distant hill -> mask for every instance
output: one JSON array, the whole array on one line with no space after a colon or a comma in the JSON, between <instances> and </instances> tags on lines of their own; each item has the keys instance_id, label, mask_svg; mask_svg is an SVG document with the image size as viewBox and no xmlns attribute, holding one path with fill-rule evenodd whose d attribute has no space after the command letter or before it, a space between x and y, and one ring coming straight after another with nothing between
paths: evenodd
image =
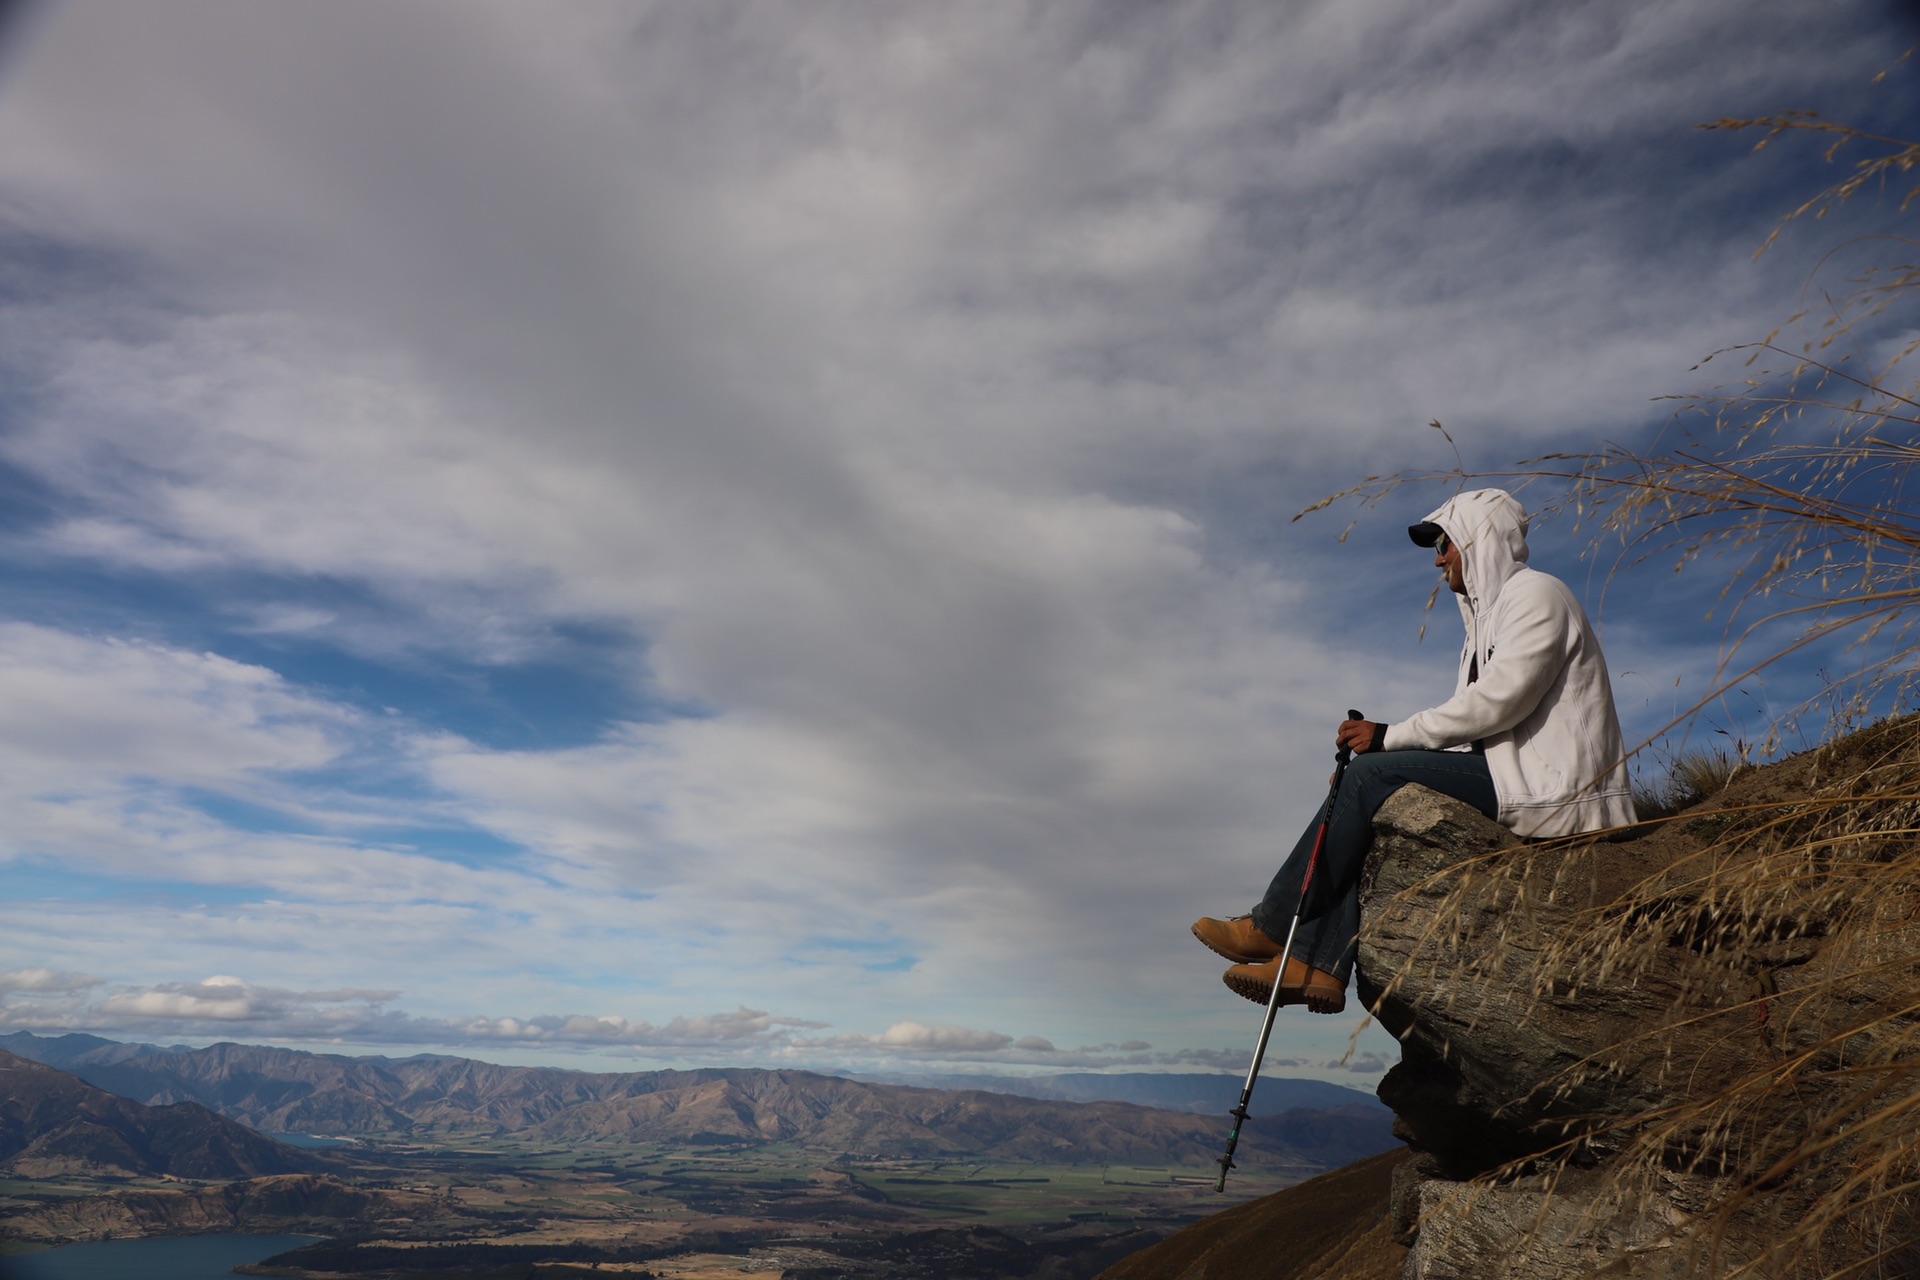
<instances>
[{"instance_id":1,"label":"distant hill","mask_svg":"<svg viewBox=\"0 0 1920 1280\"><path fill-rule=\"evenodd\" d=\"M1210 1073L1103 1073L1085 1072L1021 1076L985 1074L897 1074L854 1077L884 1083L950 1090L978 1090L1060 1101L1119 1101L1193 1113L1226 1115L1237 1103L1245 1076ZM1371 1091L1318 1080L1262 1075L1250 1109L1255 1116L1273 1114L1296 1108L1329 1109L1376 1106L1385 1111Z\"/></svg>"},{"instance_id":2,"label":"distant hill","mask_svg":"<svg viewBox=\"0 0 1920 1280\"><path fill-rule=\"evenodd\" d=\"M1221 1119L1117 1102L1069 1103L975 1090L955 1091L861 1082L807 1072L734 1069L616 1073L502 1066L452 1056L353 1057L233 1044L190 1050L125 1045L90 1037L41 1038L22 1033L0 1038L12 1050L55 1063L103 1089L146 1103L193 1101L260 1130L358 1136L459 1134L522 1135L548 1140L741 1144L790 1141L855 1155L968 1156L1086 1163L1205 1164L1217 1158L1225 1137ZM1272 1168L1324 1169L1395 1146L1388 1113L1360 1094L1358 1106L1297 1108L1250 1127L1243 1149Z\"/></svg>"},{"instance_id":3,"label":"distant hill","mask_svg":"<svg viewBox=\"0 0 1920 1280\"><path fill-rule=\"evenodd\" d=\"M112 1094L54 1068L0 1050L0 1170L18 1176L41 1177L71 1174L141 1176L166 1175L192 1179L222 1180L313 1171L327 1166L325 1161L269 1140L195 1102L150 1107Z\"/></svg>"}]
</instances>

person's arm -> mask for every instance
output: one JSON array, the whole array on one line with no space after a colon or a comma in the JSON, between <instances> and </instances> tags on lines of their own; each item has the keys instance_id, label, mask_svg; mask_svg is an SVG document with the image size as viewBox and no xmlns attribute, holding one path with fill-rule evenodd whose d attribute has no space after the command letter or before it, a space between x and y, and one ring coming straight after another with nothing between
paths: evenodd
<instances>
[{"instance_id":1,"label":"person's arm","mask_svg":"<svg viewBox=\"0 0 1920 1280\"><path fill-rule=\"evenodd\" d=\"M1513 728L1531 713L1562 672L1579 633L1565 588L1551 577L1530 575L1509 584L1508 590L1523 592L1519 599L1501 599L1503 617L1492 658L1483 663L1477 679L1446 702L1390 725L1384 737L1384 750L1439 749L1474 742Z\"/></svg>"}]
</instances>

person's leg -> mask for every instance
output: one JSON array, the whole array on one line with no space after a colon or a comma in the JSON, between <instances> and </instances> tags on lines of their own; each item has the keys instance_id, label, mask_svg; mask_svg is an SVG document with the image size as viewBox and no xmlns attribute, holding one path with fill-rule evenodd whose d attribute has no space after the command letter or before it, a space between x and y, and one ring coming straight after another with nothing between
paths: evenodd
<instances>
[{"instance_id":1,"label":"person's leg","mask_svg":"<svg viewBox=\"0 0 1920 1280\"><path fill-rule=\"evenodd\" d=\"M1401 751L1364 754L1353 758L1342 780L1307 896L1292 955L1345 982L1352 968L1352 945L1359 927L1358 881L1371 840L1373 815L1387 797L1404 785L1419 784L1471 804L1489 816L1497 816L1498 802L1483 756L1465 752ZM1286 940L1320 826L1317 820L1303 835L1252 913L1253 925L1277 942Z\"/></svg>"},{"instance_id":2,"label":"person's leg","mask_svg":"<svg viewBox=\"0 0 1920 1280\"><path fill-rule=\"evenodd\" d=\"M1353 941L1357 936L1359 925L1358 883L1355 883L1320 915L1310 920L1303 919L1296 934L1291 954L1316 970L1334 975L1343 987L1347 984L1352 966Z\"/></svg>"}]
</instances>

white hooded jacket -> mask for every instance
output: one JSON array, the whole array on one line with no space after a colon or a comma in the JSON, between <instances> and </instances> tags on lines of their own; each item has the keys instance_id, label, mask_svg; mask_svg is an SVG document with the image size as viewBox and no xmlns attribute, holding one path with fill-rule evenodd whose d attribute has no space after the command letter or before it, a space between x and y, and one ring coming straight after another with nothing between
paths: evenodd
<instances>
[{"instance_id":1,"label":"white hooded jacket","mask_svg":"<svg viewBox=\"0 0 1920 1280\"><path fill-rule=\"evenodd\" d=\"M1636 820L1620 729L1605 662L1596 635L1574 594L1559 579L1527 567L1527 513L1518 501L1502 490L1485 489L1461 493L1425 518L1441 527L1462 553L1465 594L1458 599L1467 634L1454 695L1448 701L1389 726L1382 747L1387 750L1438 749L1481 743L1499 802L1499 821L1524 837L1552 837L1630 824Z\"/></svg>"}]
</instances>

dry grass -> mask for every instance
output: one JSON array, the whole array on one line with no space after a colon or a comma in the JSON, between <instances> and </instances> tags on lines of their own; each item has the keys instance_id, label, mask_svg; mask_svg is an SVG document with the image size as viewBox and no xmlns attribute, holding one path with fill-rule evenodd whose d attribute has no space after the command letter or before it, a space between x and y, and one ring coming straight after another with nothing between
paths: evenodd
<instances>
[{"instance_id":1,"label":"dry grass","mask_svg":"<svg viewBox=\"0 0 1920 1280\"><path fill-rule=\"evenodd\" d=\"M1612 1205L1685 1201L1681 1275L1883 1277L1920 1275L1920 777L1920 721L1912 717L1920 659L1920 511L1907 486L1920 476L1920 384L1909 366L1919 274L1910 240L1884 236L1846 249L1879 258L1835 287L1812 281L1814 302L1763 341L1716 354L1714 367L1738 364L1735 382L1684 400L1659 448L1548 455L1503 472L1378 475L1337 496L1369 508L1410 483L1529 485L1529 504L1573 514L1611 565L1606 580L1659 567L1724 583L1716 610L1723 652L1716 685L1656 737L1793 655L1838 654L1845 674L1770 725L1759 756L1811 722L1829 746L1792 764L1807 777L1787 790L1738 777L1745 753L1697 752L1676 758L1645 797L1656 814L1718 796L1714 819L1592 907L1559 917L1550 933L1504 925L1479 962L1530 1001L1563 1001L1600 988L1661 990L1663 1009L1545 1087L1567 1101L1585 1097L1620 1060L1656 1064L1664 1045L1762 1031L1755 1045L1695 1059L1691 1079L1669 1081L1658 1102L1630 1114L1595 1115L1548 1158L1548 1166L1602 1149ZM1920 146L1799 115L1716 124L1716 128L1821 134L1831 158L1858 158L1845 178L1791 214L1817 220L1846 199L1920 168ZM1457 920L1436 925L1435 948L1446 949L1491 896L1531 893L1538 848L1491 856L1458 879L1451 899ZM1700 958L1694 980L1673 984L1676 938Z\"/></svg>"},{"instance_id":2,"label":"dry grass","mask_svg":"<svg viewBox=\"0 0 1920 1280\"><path fill-rule=\"evenodd\" d=\"M1708 838L1672 856L1616 897L1576 914L1530 956L1533 997L1668 982L1666 1014L1584 1062L1570 1066L1559 1088L1581 1084L1604 1062L1645 1061L1658 1049L1721 1038L1713 1052L1688 1058L1693 1078L1669 1080L1658 1109L1605 1119L1610 1179L1622 1200L1670 1196L1674 1174L1697 1177L1691 1245L1709 1258L1732 1228L1764 1242L1740 1264L1701 1268L1692 1274L1875 1276L1914 1275L1916 1191L1920 1191L1920 917L1920 859L1912 849L1920 818L1920 726L1909 718L1805 761L1812 785L1769 796L1765 784L1698 822ZM1701 964L1693 980L1672 986L1674 940L1682 938ZM1788 1223L1756 1233L1755 1222L1784 1215Z\"/></svg>"},{"instance_id":3,"label":"dry grass","mask_svg":"<svg viewBox=\"0 0 1920 1280\"><path fill-rule=\"evenodd\" d=\"M1720 793L1747 764L1738 754L1723 748L1686 750L1670 762L1657 780L1636 782L1633 795L1637 813L1643 822L1671 816L1694 806Z\"/></svg>"}]
</instances>

